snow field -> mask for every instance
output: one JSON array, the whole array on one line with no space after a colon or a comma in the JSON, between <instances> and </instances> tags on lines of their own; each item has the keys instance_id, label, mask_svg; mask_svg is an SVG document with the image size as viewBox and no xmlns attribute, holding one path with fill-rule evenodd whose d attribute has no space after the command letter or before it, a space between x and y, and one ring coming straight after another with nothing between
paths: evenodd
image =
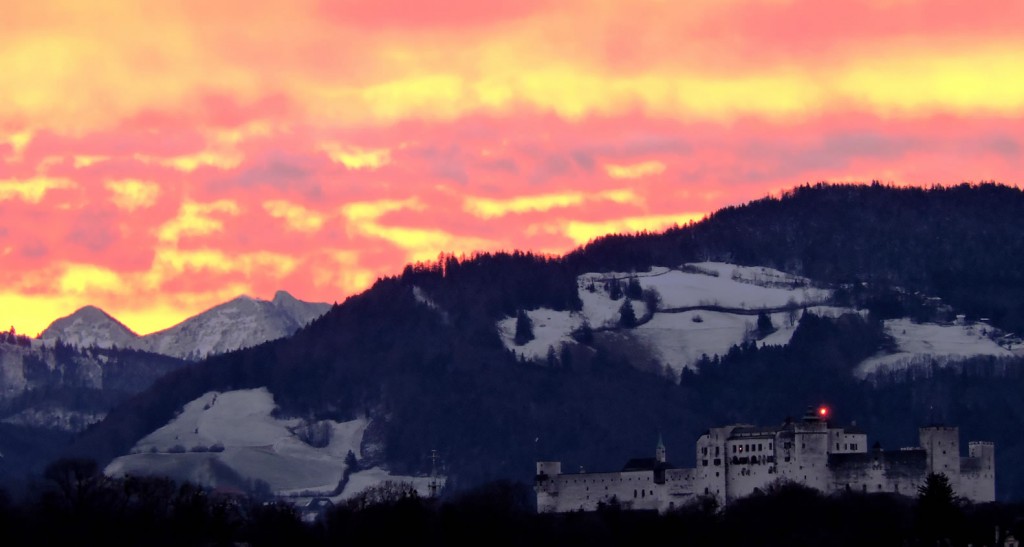
<instances>
[{"instance_id":1,"label":"snow field","mask_svg":"<svg viewBox=\"0 0 1024 547\"><path fill-rule=\"evenodd\" d=\"M730 264L705 262L687 265L698 274L659 266L643 273L587 273L578 277L578 293L583 305L581 312L561 312L543 308L526 312L532 320L535 339L521 346L514 345L515 317L498 321L498 331L507 348L529 359L544 359L550 346L557 350L563 343L572 343L571 333L586 321L593 328L616 326L624 300L611 300L604 288L604 282L614 278L622 281L635 276L643 289L654 288L662 296L662 310L695 306L717 306L747 310L784 306L791 303L808 304L825 300L830 294L828 290L808 288L808 280L768 268L735 266ZM731 346L743 342L747 332L756 324L756 315L699 310L676 313L657 312L653 318L630 333L644 342L661 361L678 373L685 367L692 365L704 352L709 356L724 354ZM782 328L787 322L787 313L772 314L773 323L779 330L764 341L770 344L786 344L792 334L792 328ZM631 303L638 318L646 314L646 306L639 300ZM700 316L705 322L693 322L694 316ZM596 287L593 293L587 288L592 284ZM753 283L764 283L771 286L760 286Z\"/></svg>"},{"instance_id":2,"label":"snow field","mask_svg":"<svg viewBox=\"0 0 1024 547\"><path fill-rule=\"evenodd\" d=\"M226 481L225 469L247 480L261 480L268 483L272 491L283 494L309 491L330 492L337 486L345 470L345 457L350 450L361 460L360 444L369 420L361 419L344 422L326 421L331 430L331 440L324 448L315 448L302 441L291 429L306 424L300 419L277 419L271 414L275 407L272 394L265 388L218 393L209 392L185 405L180 414L167 424L140 440L128 455L117 458L104 470L107 475L116 476L126 474L161 475L180 481L186 480L213 487ZM384 469L368 469L360 480L368 485L375 480L405 480L405 477L393 477ZM223 446L223 452L190 452L196 446L208 448L216 444ZM168 451L175 446L183 447L185 452L173 453Z\"/></svg>"},{"instance_id":3,"label":"snow field","mask_svg":"<svg viewBox=\"0 0 1024 547\"><path fill-rule=\"evenodd\" d=\"M964 325L943 325L931 323L917 324L907 318L885 320L885 331L895 339L898 349L896 353L869 358L860 364L854 371L855 375L862 378L885 369L900 368L919 363L934 360L940 363L981 355L1000 356L1011 356L1015 353L1000 346L983 332L988 328L983 322Z\"/></svg>"}]
</instances>

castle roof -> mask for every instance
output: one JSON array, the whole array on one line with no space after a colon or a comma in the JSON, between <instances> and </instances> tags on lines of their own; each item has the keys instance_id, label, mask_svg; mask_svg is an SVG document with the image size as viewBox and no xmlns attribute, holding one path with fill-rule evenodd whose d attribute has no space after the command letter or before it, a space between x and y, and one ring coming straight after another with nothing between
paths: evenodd
<instances>
[{"instance_id":1,"label":"castle roof","mask_svg":"<svg viewBox=\"0 0 1024 547\"><path fill-rule=\"evenodd\" d=\"M762 437L772 437L779 431L778 427L739 426L733 429L729 438L731 439L735 438Z\"/></svg>"}]
</instances>

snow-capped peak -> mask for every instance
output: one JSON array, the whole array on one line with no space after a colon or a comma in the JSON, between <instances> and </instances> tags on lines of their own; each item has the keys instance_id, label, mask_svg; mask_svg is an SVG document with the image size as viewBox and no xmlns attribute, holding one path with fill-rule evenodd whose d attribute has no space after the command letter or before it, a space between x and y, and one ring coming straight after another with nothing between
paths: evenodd
<instances>
[{"instance_id":1,"label":"snow-capped peak","mask_svg":"<svg viewBox=\"0 0 1024 547\"><path fill-rule=\"evenodd\" d=\"M258 344L290 335L330 309L330 304L305 302L295 298L285 291L277 291L272 302L242 294L227 302L217 305L170 328L140 337L108 314L93 306L87 306L64 318L58 319L45 330L40 337L45 343L53 343L58 339L80 346L130 347L182 358L197 359L210 354L221 353Z\"/></svg>"},{"instance_id":2,"label":"snow-capped peak","mask_svg":"<svg viewBox=\"0 0 1024 547\"><path fill-rule=\"evenodd\" d=\"M56 320L40 334L40 339L45 342L54 343L59 339L66 343L81 346L111 347L115 345L122 347L130 346L136 342L139 338L137 334L98 307L88 305L67 316Z\"/></svg>"}]
</instances>

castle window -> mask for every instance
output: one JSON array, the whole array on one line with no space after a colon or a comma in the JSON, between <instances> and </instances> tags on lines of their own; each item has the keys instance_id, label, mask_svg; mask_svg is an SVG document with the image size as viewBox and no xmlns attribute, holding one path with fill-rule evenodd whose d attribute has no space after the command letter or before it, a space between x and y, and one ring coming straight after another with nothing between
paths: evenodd
<instances>
[{"instance_id":1,"label":"castle window","mask_svg":"<svg viewBox=\"0 0 1024 547\"><path fill-rule=\"evenodd\" d=\"M634 498L638 497L637 496L637 490L634 489Z\"/></svg>"},{"instance_id":2,"label":"castle window","mask_svg":"<svg viewBox=\"0 0 1024 547\"><path fill-rule=\"evenodd\" d=\"M705 495L709 494L709 488L707 487L705 487L704 492Z\"/></svg>"},{"instance_id":3,"label":"castle window","mask_svg":"<svg viewBox=\"0 0 1024 547\"><path fill-rule=\"evenodd\" d=\"M715 449L715 456L718 456L719 454L719 447L716 446Z\"/></svg>"},{"instance_id":4,"label":"castle window","mask_svg":"<svg viewBox=\"0 0 1024 547\"><path fill-rule=\"evenodd\" d=\"M838 451L840 448L840 444L838 443L836 443L836 450Z\"/></svg>"},{"instance_id":5,"label":"castle window","mask_svg":"<svg viewBox=\"0 0 1024 547\"><path fill-rule=\"evenodd\" d=\"M716 458L714 461L714 465L716 466L720 466L721 464L721 460L720 458Z\"/></svg>"},{"instance_id":6,"label":"castle window","mask_svg":"<svg viewBox=\"0 0 1024 547\"><path fill-rule=\"evenodd\" d=\"M882 489L882 485L880 484L878 484L877 487L880 492Z\"/></svg>"},{"instance_id":7,"label":"castle window","mask_svg":"<svg viewBox=\"0 0 1024 547\"><path fill-rule=\"evenodd\" d=\"M769 450L773 450L773 446L772 448L773 443L771 442L768 443L768 448Z\"/></svg>"},{"instance_id":8,"label":"castle window","mask_svg":"<svg viewBox=\"0 0 1024 547\"><path fill-rule=\"evenodd\" d=\"M708 464L708 460L704 459L703 461L702 459L702 466L707 466Z\"/></svg>"},{"instance_id":9,"label":"castle window","mask_svg":"<svg viewBox=\"0 0 1024 547\"><path fill-rule=\"evenodd\" d=\"M761 451L762 449L762 444L760 443L758 443L757 448L758 451Z\"/></svg>"}]
</instances>

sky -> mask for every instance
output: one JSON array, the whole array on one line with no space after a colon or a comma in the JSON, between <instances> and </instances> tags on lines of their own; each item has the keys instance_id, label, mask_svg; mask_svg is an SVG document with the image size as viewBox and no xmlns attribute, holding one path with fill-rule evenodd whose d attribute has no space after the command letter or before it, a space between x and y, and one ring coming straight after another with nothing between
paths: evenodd
<instances>
[{"instance_id":1,"label":"sky","mask_svg":"<svg viewBox=\"0 0 1024 547\"><path fill-rule=\"evenodd\" d=\"M606 233L658 230L809 182L871 182L926 186L988 181L1023 183L1024 107L1024 3L903 0L585 0L422 0L97 2L0 0L0 291L0 323L34 337L55 319L88 304L99 306L140 334L156 331L241 294L268 299L281 288L304 300L340 302L411 262L436 260L439 254L520 249L560 255Z\"/></svg>"}]
</instances>

